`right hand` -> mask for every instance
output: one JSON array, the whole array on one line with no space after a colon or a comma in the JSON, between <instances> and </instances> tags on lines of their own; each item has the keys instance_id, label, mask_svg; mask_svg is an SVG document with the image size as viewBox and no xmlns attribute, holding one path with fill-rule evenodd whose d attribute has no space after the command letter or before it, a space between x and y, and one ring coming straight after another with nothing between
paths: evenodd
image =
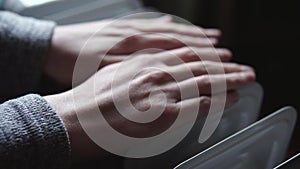
<instances>
[{"instance_id":1,"label":"right hand","mask_svg":"<svg viewBox=\"0 0 300 169\"><path fill-rule=\"evenodd\" d=\"M87 61L96 58L103 59L99 68L115 63L120 62L127 58L128 54L145 49L152 48L158 48L166 50L178 48L187 45L197 47L211 47L218 42L220 31L216 29L206 29L189 25L181 24L172 22L171 17L166 16L161 18L149 19L130 19L118 21L108 20L76 24L71 25L57 26L54 31L49 50L45 59L44 72L50 77L61 84L68 86L70 86L72 82L72 74L77 59L79 55L82 55Z\"/></svg>"},{"instance_id":2,"label":"right hand","mask_svg":"<svg viewBox=\"0 0 300 169\"><path fill-rule=\"evenodd\" d=\"M212 61L210 56L214 53L214 49L196 48L197 53L201 55L202 60L193 52L187 47L152 54L139 54L131 59L122 62L117 64L110 65L100 70L88 80L79 86L67 92L61 94L45 97L52 106L56 109L59 116L63 119L70 137L73 158L78 159L87 158L98 156L104 151L94 144L84 132L77 118L76 114L85 116L91 128L95 127L95 116L99 108L112 127L120 132L130 136L139 137L147 137L155 135L163 131L171 125L175 120L180 109L188 109L189 106L200 104L199 115L206 115L211 102L211 85L220 83L225 79L227 86L226 90L217 92L222 93L227 92L226 108L231 106L238 101L239 97L236 91L238 88L252 83L255 79L255 73L250 67L232 63L221 63ZM149 124L137 124L124 118L116 108L116 104L121 104L126 105L127 100L122 98L128 92L131 104L141 113L128 112L124 109L127 117L137 118L141 118L148 115L144 113L151 107L164 111L160 118ZM200 93L188 92L196 81ZM161 91L164 92L166 102L161 102ZM168 73L179 77L177 82L172 79ZM77 96L77 105L74 105L73 100L74 92ZM220 59L227 62L230 58L221 55ZM220 74L215 70L223 68L225 75ZM193 78L186 73L189 69L194 75ZM176 62L176 58L180 58L183 62ZM180 88L187 92L183 94L180 92ZM217 73L208 75L208 71ZM113 98L117 98L118 102L114 102ZM135 78L130 79L131 75ZM148 100L151 95L151 101ZM154 128L148 125L156 126Z\"/></svg>"}]
</instances>

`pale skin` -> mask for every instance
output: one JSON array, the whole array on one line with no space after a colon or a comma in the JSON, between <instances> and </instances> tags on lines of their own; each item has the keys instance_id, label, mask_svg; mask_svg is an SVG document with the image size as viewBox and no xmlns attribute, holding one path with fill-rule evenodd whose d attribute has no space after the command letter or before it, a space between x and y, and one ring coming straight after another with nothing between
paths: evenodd
<instances>
[{"instance_id":1,"label":"pale skin","mask_svg":"<svg viewBox=\"0 0 300 169\"><path fill-rule=\"evenodd\" d=\"M91 110L100 109L106 118L113 127L122 133L136 137L147 137L155 135L163 131L170 126L181 109L187 109L194 105L200 105L199 115L205 116L211 103L211 85L218 84L225 80L227 88L217 93L227 93L226 107L230 107L240 99L236 90L255 81L255 74L253 69L247 66L228 62L231 58L230 50L223 49L213 50L210 46L212 41L216 42L221 33L217 30L209 29L202 31L212 40L208 41L203 34L193 34L190 27L181 25L177 26L167 18L160 18L156 20L136 20L120 23L103 32L98 33L94 40L96 46L88 46L89 52L83 54L87 57L96 57L102 52L106 51L105 43L114 43L131 31L171 33L177 38L182 39L185 43L178 43L173 39L150 35L144 36L138 36L133 40L124 41L112 49L104 59L99 71L74 89L59 94L44 97L56 110L66 126L70 138L73 160L89 159L107 154L89 138L83 130L76 114L84 114L88 117L94 117L96 112ZM57 28L54 34L52 46L46 59L45 72L60 83L71 86L73 68L77 57L83 44L102 22L97 22L80 25L76 25ZM158 108L165 108L162 116L150 125L156 126L154 128L144 124L137 125L125 119L119 113L114 104L113 96L122 96L126 91L130 85L129 96L132 104L137 109L143 112L149 108L149 96L160 98L159 91L163 91L166 97L167 102L163 103L158 99L151 100L151 106ZM162 52L137 54L127 60L126 55L139 50L157 47L168 50ZM183 98L179 89L187 90L196 83L199 93L186 93ZM80 105L75 106L73 100L74 92L81 93L79 101ZM87 90L96 90L92 98L84 94ZM180 77L177 82L170 78L170 74L174 74ZM144 27L143 22L154 22L148 27ZM144 115L128 113L128 116L138 117ZM210 57L217 54L221 62L216 62L216 58ZM191 70L193 77L187 75L186 70ZM180 58L183 62L174 62L175 58ZM118 79L113 79L116 71L118 71ZM224 70L225 75L214 70ZM96 100L97 105L89 104ZM194 48L185 47L187 43ZM136 76L137 69L142 72ZM75 36L63 36L63 34L68 35L68 33ZM207 72L215 72L209 76ZM95 84L92 89L89 84ZM161 27L162 22L167 26ZM115 88L111 90L112 83ZM132 75L133 79L127 80Z\"/></svg>"},{"instance_id":2,"label":"pale skin","mask_svg":"<svg viewBox=\"0 0 300 169\"><path fill-rule=\"evenodd\" d=\"M167 16L156 19L150 19L146 20L138 19L125 21L113 22L110 20L80 24L63 26L59 26L55 28L51 44L45 61L44 72L58 82L65 85L70 85L72 81L72 74L76 60L85 44L88 39L90 43L81 54L85 56L88 59L93 59L96 57L101 57L101 55L106 54L106 58L98 58L103 60L101 63L100 68L106 65L122 61L129 54L144 49L150 48L173 49L186 45L198 47L211 47L216 44L221 33L216 29L204 29L199 27L189 26L173 23L170 17ZM224 49L223 54L231 55L229 51ZM165 36L159 36L152 33L163 33ZM173 38L165 37L167 36L172 36ZM90 39L91 35L95 35ZM181 39L179 41L175 39ZM114 49L109 50L112 47Z\"/></svg>"}]
</instances>

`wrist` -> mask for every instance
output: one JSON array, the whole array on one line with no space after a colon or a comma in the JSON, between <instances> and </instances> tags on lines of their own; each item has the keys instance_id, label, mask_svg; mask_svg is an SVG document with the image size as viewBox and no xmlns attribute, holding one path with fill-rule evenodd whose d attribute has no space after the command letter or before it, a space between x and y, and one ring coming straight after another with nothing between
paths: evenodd
<instances>
[{"instance_id":1,"label":"wrist","mask_svg":"<svg viewBox=\"0 0 300 169\"><path fill-rule=\"evenodd\" d=\"M76 128L78 128L78 124L79 124L78 120L76 116L76 113L74 113L73 102L72 104L73 100L68 96L70 95L66 92L67 93L63 93L55 95L45 96L44 98L54 109L56 113L61 119L63 122L67 132L69 136L70 145L71 147L71 155L73 159L75 155L74 152L76 149L75 140L77 139Z\"/></svg>"},{"instance_id":2,"label":"wrist","mask_svg":"<svg viewBox=\"0 0 300 169\"><path fill-rule=\"evenodd\" d=\"M69 49L67 45L71 43L68 39L66 32L63 27L59 26L56 26L53 31L53 32L50 44L46 55L44 61L44 65L43 70L46 75L53 79L60 84L64 85L69 86L71 85L73 68L75 64L76 60L72 53L67 49Z\"/></svg>"},{"instance_id":3,"label":"wrist","mask_svg":"<svg viewBox=\"0 0 300 169\"><path fill-rule=\"evenodd\" d=\"M54 95L46 96L44 97L51 106L55 109L58 116L62 119L66 126L67 128L70 122L74 122L74 117L71 116L74 116L74 110L71 97L69 96L68 92L66 92L64 93Z\"/></svg>"},{"instance_id":4,"label":"wrist","mask_svg":"<svg viewBox=\"0 0 300 169\"><path fill-rule=\"evenodd\" d=\"M81 126L76 113L86 113L86 109L85 105L80 108L80 112L76 112L75 106L73 100L73 95L72 90L64 93L44 97L47 101L55 110L57 114L62 120L65 126L69 136L71 147L71 157L74 162L91 159L96 157L104 156L108 154L101 148L93 142L85 132ZM82 100L84 104L88 100L83 100Z\"/></svg>"}]
</instances>

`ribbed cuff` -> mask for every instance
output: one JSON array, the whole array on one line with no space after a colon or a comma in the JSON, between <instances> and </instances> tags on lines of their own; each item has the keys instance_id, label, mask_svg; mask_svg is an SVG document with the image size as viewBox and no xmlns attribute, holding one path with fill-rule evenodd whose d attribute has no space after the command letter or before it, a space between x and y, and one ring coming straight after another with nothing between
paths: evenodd
<instances>
[{"instance_id":1,"label":"ribbed cuff","mask_svg":"<svg viewBox=\"0 0 300 169\"><path fill-rule=\"evenodd\" d=\"M44 61L44 56L46 56L51 40L55 23L50 21L43 21L28 17L23 17L10 12L0 12L0 48L1 52L0 65L0 75L6 79L6 83L1 84L3 94L1 93L2 96L13 96L13 97L27 93L37 92L38 87L39 87L43 71Z\"/></svg>"},{"instance_id":2,"label":"ribbed cuff","mask_svg":"<svg viewBox=\"0 0 300 169\"><path fill-rule=\"evenodd\" d=\"M6 159L6 168L39 169L65 169L69 167L70 159L70 143L66 129L62 121L51 106L47 102L47 101L40 96L31 94L20 98L9 101L1 105L0 113L2 113L2 118L0 128L0 160ZM1 143L4 139L6 143L5 147L3 146L5 143Z\"/></svg>"}]
</instances>

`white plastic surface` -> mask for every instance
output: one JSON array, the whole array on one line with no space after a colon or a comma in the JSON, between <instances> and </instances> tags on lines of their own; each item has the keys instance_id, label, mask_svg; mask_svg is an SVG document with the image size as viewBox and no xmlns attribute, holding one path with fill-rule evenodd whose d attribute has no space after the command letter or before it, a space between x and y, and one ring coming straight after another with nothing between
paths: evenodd
<instances>
[{"instance_id":1,"label":"white plastic surface","mask_svg":"<svg viewBox=\"0 0 300 169\"><path fill-rule=\"evenodd\" d=\"M206 150L175 167L175 169L240 169L271 169L283 161L290 140L297 117L297 112L292 107L286 107L282 109L239 132L219 143Z\"/></svg>"},{"instance_id":2,"label":"white plastic surface","mask_svg":"<svg viewBox=\"0 0 300 169\"><path fill-rule=\"evenodd\" d=\"M92 21L110 18L113 18L117 16L137 12L142 9L141 3L137 0L62 0L58 1L55 1L44 4L26 8L18 12L22 15L31 16L37 18L56 21L60 25Z\"/></svg>"},{"instance_id":3,"label":"white plastic surface","mask_svg":"<svg viewBox=\"0 0 300 169\"><path fill-rule=\"evenodd\" d=\"M18 0L26 7L30 7L40 5L47 3L49 3L55 1L59 1L57 0Z\"/></svg>"},{"instance_id":4,"label":"white plastic surface","mask_svg":"<svg viewBox=\"0 0 300 169\"><path fill-rule=\"evenodd\" d=\"M179 163L206 149L211 146L219 142L229 136L243 129L256 121L258 117L263 96L263 90L259 84L256 83L246 87L239 90L240 96L240 101L234 106L230 109L226 110L218 127L215 132L210 139L203 144L198 143L198 139L205 119L199 120L194 126L190 132L185 139L172 149L165 153L164 154L153 157L141 159L125 159L124 163L125 169L136 169L141 168L146 169L159 168L166 169L175 167Z\"/></svg>"},{"instance_id":5,"label":"white plastic surface","mask_svg":"<svg viewBox=\"0 0 300 169\"><path fill-rule=\"evenodd\" d=\"M299 169L300 167L300 153L298 153L298 154L287 160L281 164L274 168L275 169Z\"/></svg>"}]
</instances>

